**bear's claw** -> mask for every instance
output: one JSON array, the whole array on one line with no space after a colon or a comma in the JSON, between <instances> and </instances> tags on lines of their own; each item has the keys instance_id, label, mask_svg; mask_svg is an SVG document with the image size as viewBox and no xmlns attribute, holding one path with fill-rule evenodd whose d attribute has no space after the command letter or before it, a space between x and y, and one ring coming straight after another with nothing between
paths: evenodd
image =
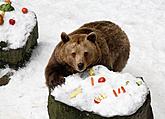
<instances>
[{"instance_id":1,"label":"bear's claw","mask_svg":"<svg viewBox=\"0 0 165 119\"><path fill-rule=\"evenodd\" d=\"M50 89L54 89L56 86L61 85L65 83L65 78L62 76L53 76L55 77L50 77L48 81L47 83L46 81L46 83Z\"/></svg>"}]
</instances>

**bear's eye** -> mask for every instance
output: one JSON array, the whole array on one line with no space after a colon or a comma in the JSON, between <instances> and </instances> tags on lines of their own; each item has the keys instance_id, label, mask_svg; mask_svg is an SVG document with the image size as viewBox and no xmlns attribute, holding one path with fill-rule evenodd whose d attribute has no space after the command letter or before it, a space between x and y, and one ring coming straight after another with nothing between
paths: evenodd
<instances>
[{"instance_id":1,"label":"bear's eye","mask_svg":"<svg viewBox=\"0 0 165 119\"><path fill-rule=\"evenodd\" d=\"M84 52L84 53L85 58L88 54L88 52Z\"/></svg>"},{"instance_id":2,"label":"bear's eye","mask_svg":"<svg viewBox=\"0 0 165 119\"><path fill-rule=\"evenodd\" d=\"M74 51L72 54L72 57L75 57L76 55L76 53Z\"/></svg>"}]
</instances>

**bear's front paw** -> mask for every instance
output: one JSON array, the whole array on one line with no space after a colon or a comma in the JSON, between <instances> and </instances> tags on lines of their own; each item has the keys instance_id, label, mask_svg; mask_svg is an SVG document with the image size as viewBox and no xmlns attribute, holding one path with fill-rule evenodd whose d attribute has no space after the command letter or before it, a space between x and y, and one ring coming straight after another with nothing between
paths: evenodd
<instances>
[{"instance_id":1,"label":"bear's front paw","mask_svg":"<svg viewBox=\"0 0 165 119\"><path fill-rule=\"evenodd\" d=\"M63 76L59 76L51 75L46 83L49 88L54 89L56 86L61 85L65 82L65 78Z\"/></svg>"}]
</instances>

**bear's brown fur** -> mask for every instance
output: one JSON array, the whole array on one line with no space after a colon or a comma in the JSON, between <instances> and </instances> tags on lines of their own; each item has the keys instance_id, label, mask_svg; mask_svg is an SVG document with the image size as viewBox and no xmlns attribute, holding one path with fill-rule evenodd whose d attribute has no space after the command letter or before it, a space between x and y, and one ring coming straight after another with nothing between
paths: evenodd
<instances>
[{"instance_id":1,"label":"bear's brown fur","mask_svg":"<svg viewBox=\"0 0 165 119\"><path fill-rule=\"evenodd\" d=\"M67 35L64 31L61 35L61 37L62 41L57 45L49 61L45 71L46 81L47 86L51 88L52 88L65 82L65 81L64 77L77 72L81 72L92 66L97 65L103 65L112 70L116 72L120 72L125 66L129 57L130 48L130 44L127 35L122 31L120 27L109 21L95 21L97 22L93 22L85 24L78 29L71 33Z\"/></svg>"}]
</instances>

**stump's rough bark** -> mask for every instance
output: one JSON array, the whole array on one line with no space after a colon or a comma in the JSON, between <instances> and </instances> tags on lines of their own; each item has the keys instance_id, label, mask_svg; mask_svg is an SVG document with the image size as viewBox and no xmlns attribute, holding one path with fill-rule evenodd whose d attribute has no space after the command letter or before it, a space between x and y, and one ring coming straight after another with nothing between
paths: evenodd
<instances>
[{"instance_id":1,"label":"stump's rough bark","mask_svg":"<svg viewBox=\"0 0 165 119\"><path fill-rule=\"evenodd\" d=\"M52 119L153 119L153 115L151 105L150 106L151 101L150 94L148 94L147 97L146 101L144 103L137 111L137 112L129 116L118 116L106 118L107 117L102 117L98 115L91 112L83 111L81 111L73 107L67 105L58 101L56 101L52 95L49 95L48 100L48 110L49 118Z\"/></svg>"},{"instance_id":2,"label":"stump's rough bark","mask_svg":"<svg viewBox=\"0 0 165 119\"><path fill-rule=\"evenodd\" d=\"M25 61L28 61L31 55L32 51L33 48L37 45L38 33L38 26L37 22L36 25L33 29L29 36L25 45L21 48L15 49L3 50L1 49L7 45L3 42L0 43L0 68L5 68L3 67L7 64L12 68L16 68L16 70L19 66L20 67L24 65Z\"/></svg>"}]
</instances>

